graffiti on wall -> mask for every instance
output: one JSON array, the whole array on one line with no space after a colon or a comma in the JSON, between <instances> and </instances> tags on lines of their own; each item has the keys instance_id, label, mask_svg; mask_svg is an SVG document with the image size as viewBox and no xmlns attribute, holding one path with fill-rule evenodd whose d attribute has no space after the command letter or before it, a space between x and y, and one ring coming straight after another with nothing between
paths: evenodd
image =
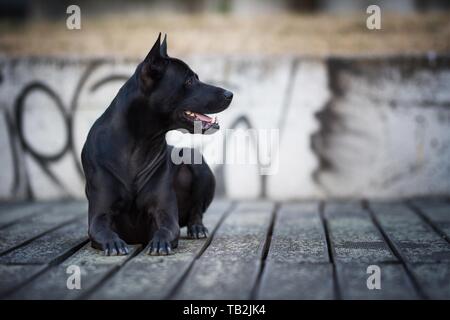
<instances>
[{"instance_id":1,"label":"graffiti on wall","mask_svg":"<svg viewBox=\"0 0 450 320\"><path fill-rule=\"evenodd\" d=\"M205 157L215 173L217 181L217 194L233 198L258 198L285 199L335 197L364 197L385 198L402 196L450 194L450 137L448 133L450 126L450 63L445 57L432 62L424 58L406 59L361 59L356 61L341 59L297 59L192 57L188 62L204 81L230 88L235 94L232 106L220 115L221 129L279 129L279 142L276 150L280 165L276 174L261 175L257 166L241 166L210 163L214 143L221 139L223 156L227 158L233 146L218 133L205 139ZM80 161L80 153L88 130L113 99L120 87L134 71L136 61L14 59L0 61L0 143L2 167L0 171L0 198L4 200L84 197L84 179ZM258 140L250 139L249 150L260 161L260 146ZM168 142L172 143L174 137L168 134Z\"/></svg>"},{"instance_id":2,"label":"graffiti on wall","mask_svg":"<svg viewBox=\"0 0 450 320\"><path fill-rule=\"evenodd\" d=\"M83 184L84 178L80 160L80 153L84 138L90 126L97 116L105 109L119 87L129 78L133 70L133 64L119 67L120 70L111 70L107 63L99 61L88 62L74 81L74 76L69 77L74 88L70 93L58 80L52 81L45 79L31 79L23 83L14 98L10 100L11 106L2 110L7 134L12 166L12 180L7 194L11 196L19 195L23 199L38 199L46 196L42 189L51 185L56 191L48 197L78 197L83 195L82 190L73 192L68 186L76 181L78 186ZM237 112L227 119L229 129L240 128L253 129L254 125L248 114ZM226 195L226 188L225 181L227 174L227 169L225 165L212 165L218 180L217 189L218 195ZM267 192L265 175L258 175L257 197L265 197ZM72 174L72 180L68 181L59 163L64 159L65 164L70 163ZM54 108L41 112L32 109L40 108L35 101L39 96L42 104L51 104ZM45 177L45 181L40 182L36 181L36 174L30 174L30 167L35 167L34 172L39 171L38 177ZM52 70L55 66L47 66L47 72L52 73L61 72L68 74L70 70ZM91 96L95 96L97 92L101 92L102 97L89 101ZM43 120L41 124L35 124L42 118L51 117L53 121ZM40 139L35 137L34 130L44 138ZM224 142L224 155L229 147ZM54 141L48 138L51 136L59 137ZM224 85L232 86L234 91L237 87L228 83ZM221 81L213 79L209 82L217 83ZM253 151L257 152L258 148L254 146ZM92 112L90 116L85 115Z\"/></svg>"},{"instance_id":3,"label":"graffiti on wall","mask_svg":"<svg viewBox=\"0 0 450 320\"><path fill-rule=\"evenodd\" d=\"M11 151L13 179L10 188L10 194L15 195L23 193L22 198L30 200L37 198L32 186L30 174L24 160L24 156L28 157L46 176L59 190L62 197L71 196L70 192L52 168L53 164L58 163L64 156L72 159L73 166L80 180L84 178L79 155L79 151L76 147L75 115L78 111L80 94L85 91L92 93L113 82L123 83L130 75L117 73L107 75L89 84L89 79L102 63L93 61L89 64L76 83L74 91L68 102L63 101L60 92L45 81L37 80L31 80L22 87L13 101L12 108L3 108L3 116L6 124L9 146ZM58 136L62 142L52 146L52 150L48 150L48 146L36 142L26 133L27 129L26 123L29 116L26 111L27 106L34 103L29 101L36 94L44 95L54 107L52 112L59 114L55 117L61 119L59 126L52 126L43 130L49 134Z\"/></svg>"}]
</instances>

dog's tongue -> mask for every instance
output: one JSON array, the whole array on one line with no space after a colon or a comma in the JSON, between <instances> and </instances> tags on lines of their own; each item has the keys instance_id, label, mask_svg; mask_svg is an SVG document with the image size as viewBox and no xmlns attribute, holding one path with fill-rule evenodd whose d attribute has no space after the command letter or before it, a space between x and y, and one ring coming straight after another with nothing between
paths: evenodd
<instances>
[{"instance_id":1,"label":"dog's tongue","mask_svg":"<svg viewBox=\"0 0 450 320\"><path fill-rule=\"evenodd\" d=\"M207 122L212 122L213 119L210 117L203 114L197 113L195 113L196 117L197 118L202 121Z\"/></svg>"}]
</instances>

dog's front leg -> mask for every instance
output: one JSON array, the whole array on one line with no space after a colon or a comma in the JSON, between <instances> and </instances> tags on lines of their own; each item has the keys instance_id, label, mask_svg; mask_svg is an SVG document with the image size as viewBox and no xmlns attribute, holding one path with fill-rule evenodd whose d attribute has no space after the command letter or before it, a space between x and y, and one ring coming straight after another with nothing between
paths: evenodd
<instances>
[{"instance_id":1,"label":"dog's front leg","mask_svg":"<svg viewBox=\"0 0 450 320\"><path fill-rule=\"evenodd\" d=\"M178 211L177 206L174 204L175 200L170 207L158 209L152 212L153 216L153 220L155 224L155 231L151 240L148 247L147 253L151 255L167 255L171 253L172 249L177 247L178 243L178 239L180 234L180 230L178 222Z\"/></svg>"},{"instance_id":2,"label":"dog's front leg","mask_svg":"<svg viewBox=\"0 0 450 320\"><path fill-rule=\"evenodd\" d=\"M89 207L89 236L93 248L103 250L106 255L125 255L129 252L126 244L113 229L113 217L112 204L116 198L113 188L96 188L88 193ZM103 177L104 184L108 185L107 177Z\"/></svg>"},{"instance_id":3,"label":"dog's front leg","mask_svg":"<svg viewBox=\"0 0 450 320\"><path fill-rule=\"evenodd\" d=\"M200 206L194 206L191 210L189 214L189 218L187 226L187 231L188 237L196 239L205 238L207 237L208 233L208 229L204 226L202 221L203 215L203 210L198 207Z\"/></svg>"},{"instance_id":4,"label":"dog's front leg","mask_svg":"<svg viewBox=\"0 0 450 320\"><path fill-rule=\"evenodd\" d=\"M98 249L104 251L105 255L125 255L129 253L127 245L115 232L111 230L111 214L105 213L97 213L95 214L91 214L89 226L89 235L93 248Z\"/></svg>"}]
</instances>

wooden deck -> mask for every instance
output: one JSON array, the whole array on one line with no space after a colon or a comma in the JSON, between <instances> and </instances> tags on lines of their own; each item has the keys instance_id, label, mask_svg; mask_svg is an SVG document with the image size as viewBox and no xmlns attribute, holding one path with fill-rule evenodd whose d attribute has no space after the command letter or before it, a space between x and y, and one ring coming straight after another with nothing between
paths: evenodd
<instances>
[{"instance_id":1,"label":"wooden deck","mask_svg":"<svg viewBox=\"0 0 450 320\"><path fill-rule=\"evenodd\" d=\"M184 230L178 247L171 256L147 256L142 247L134 246L129 255L108 257L91 248L87 238L87 206L85 202L73 202L13 204L0 204L0 298L5 299L450 299L450 203L448 199L418 199L402 202L381 203L371 202L300 202L292 203L215 201L204 217L211 234L209 238L200 240L186 239ZM366 283L368 265L378 265L381 271L381 289L368 290ZM68 277L67 266L77 265L81 271L81 289L69 290L66 285Z\"/></svg>"}]
</instances>

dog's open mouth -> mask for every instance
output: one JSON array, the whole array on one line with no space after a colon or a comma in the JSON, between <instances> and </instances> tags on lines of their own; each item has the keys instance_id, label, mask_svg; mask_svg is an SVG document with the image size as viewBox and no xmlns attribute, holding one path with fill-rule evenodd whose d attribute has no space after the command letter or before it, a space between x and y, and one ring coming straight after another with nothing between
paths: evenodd
<instances>
[{"instance_id":1,"label":"dog's open mouth","mask_svg":"<svg viewBox=\"0 0 450 320\"><path fill-rule=\"evenodd\" d=\"M183 113L186 119L187 119L193 122L199 121L201 124L201 128L204 132L205 131L212 128L216 130L218 130L220 127L216 116L211 117L207 115L190 111L189 112L188 110Z\"/></svg>"}]
</instances>

